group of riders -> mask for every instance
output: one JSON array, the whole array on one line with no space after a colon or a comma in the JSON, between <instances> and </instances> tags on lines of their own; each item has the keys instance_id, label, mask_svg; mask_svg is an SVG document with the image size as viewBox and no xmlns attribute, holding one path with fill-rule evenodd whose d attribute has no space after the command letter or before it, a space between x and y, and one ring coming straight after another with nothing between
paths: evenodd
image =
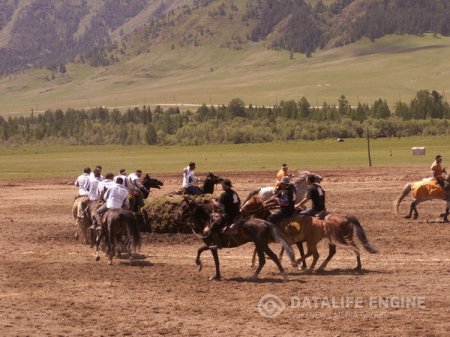
<instances>
[{"instance_id":1,"label":"group of riders","mask_svg":"<svg viewBox=\"0 0 450 337\"><path fill-rule=\"evenodd\" d=\"M107 173L104 177L102 174L102 165L97 165L93 171L88 167L84 168L83 173L75 180L75 186L78 187L78 194L76 198L81 198L80 203L81 206L78 210L78 218L81 219L85 217L85 211L90 203L101 199L105 201L95 212L94 218L96 223L92 224L91 229L101 229L102 217L109 209L119 209L124 208L130 195L135 196L139 202L141 206L143 205L144 195L149 193L148 189L141 183L142 170L137 170L127 175L126 169L120 169L118 176L113 173Z\"/></svg>"},{"instance_id":2,"label":"group of riders","mask_svg":"<svg viewBox=\"0 0 450 337\"><path fill-rule=\"evenodd\" d=\"M128 175L125 169L119 170L119 174L107 173L103 178L101 165L97 165L93 171L88 167L85 168L83 174L78 177L75 184L78 188L78 198L82 198L81 205L78 211L78 218L84 218L84 211L90 203L101 198L105 201L95 212L95 220L92 229L100 229L102 224L102 216L110 209L120 209L125 206L129 195L138 196L139 206L143 205L144 195L148 195L149 191L141 182L142 173L139 169ZM290 218L296 215L319 216L324 216L326 212L325 201L325 192L316 175L308 175L307 180L307 193L303 199L296 203L296 190L293 180L293 176L289 171L287 164L282 165L276 176L276 191L274 195L264 202L265 206L272 207L276 209L266 220L276 225L286 218ZM239 223L238 218L241 206L241 200L238 194L233 188L231 180L223 179L221 183L223 192L218 199L212 198L211 202L214 207L221 210L221 215L211 226L211 235L217 247L222 247L221 234L234 234ZM196 196L204 193L198 186L200 180L195 175L195 163L191 162L183 170L182 188L186 194ZM443 189L449 189L449 185L446 180L446 170L442 167L443 156L437 155L431 167L433 178ZM310 207L304 207L308 201L312 201Z\"/></svg>"},{"instance_id":3,"label":"group of riders","mask_svg":"<svg viewBox=\"0 0 450 337\"><path fill-rule=\"evenodd\" d=\"M287 164L283 164L276 176L276 193L270 198L264 202L265 205L277 208L277 210L269 216L267 220L276 225L284 219L289 218L297 214L301 215L316 216L325 213L325 192L315 175L309 175L307 179L308 188L306 196L296 205L296 189L292 180L293 176L289 171ZM218 199L211 199L213 206L222 210L221 215L218 220L212 223L211 228L211 234L217 248L222 247L221 233L234 234L239 224L238 217L240 213L241 203L241 199L233 187L231 180L225 179L221 182L223 191ZM189 195L199 195L203 193L197 185L199 181L195 176L195 163L191 162L183 171L183 187ZM305 208L305 204L309 201L312 203L310 207Z\"/></svg>"}]
</instances>

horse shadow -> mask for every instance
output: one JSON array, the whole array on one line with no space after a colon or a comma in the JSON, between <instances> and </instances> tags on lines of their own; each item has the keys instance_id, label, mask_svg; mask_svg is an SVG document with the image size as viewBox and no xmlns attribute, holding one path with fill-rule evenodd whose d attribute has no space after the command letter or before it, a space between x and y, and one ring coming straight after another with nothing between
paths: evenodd
<instances>
[{"instance_id":1,"label":"horse shadow","mask_svg":"<svg viewBox=\"0 0 450 337\"><path fill-rule=\"evenodd\" d=\"M387 274L390 272L376 270L362 269L358 271L359 270L349 269L341 269L337 268L339 269L325 270L318 270L314 272L311 274L303 273L303 275L323 276L340 275L361 275L380 274Z\"/></svg>"},{"instance_id":2,"label":"horse shadow","mask_svg":"<svg viewBox=\"0 0 450 337\"><path fill-rule=\"evenodd\" d=\"M284 283L288 282L305 283L307 282L303 280L293 279L289 279L285 281L281 278L270 277L264 278L257 278L255 279L251 277L246 278L244 277L233 277L235 278L231 278L225 279L228 281L242 283L256 283L260 284L269 283ZM288 273L289 276L291 276L291 273Z\"/></svg>"}]
</instances>

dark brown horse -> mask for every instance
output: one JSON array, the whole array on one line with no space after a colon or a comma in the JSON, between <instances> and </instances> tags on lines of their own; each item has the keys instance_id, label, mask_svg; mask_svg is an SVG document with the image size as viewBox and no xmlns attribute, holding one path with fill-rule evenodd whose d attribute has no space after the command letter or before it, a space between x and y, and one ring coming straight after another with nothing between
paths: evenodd
<instances>
[{"instance_id":1,"label":"dark brown horse","mask_svg":"<svg viewBox=\"0 0 450 337\"><path fill-rule=\"evenodd\" d=\"M236 234L230 235L222 235L222 239L223 247L218 248L232 248L237 247L249 242L253 242L259 258L259 264L252 277L257 278L265 263L265 254L267 254L275 263L283 276L284 280L287 280L287 274L275 253L269 247L269 243L274 242L279 242L285 249L294 267L296 264L294 254L292 249L281 231L275 226L266 220L256 219L241 219L237 224L238 229ZM214 259L216 270L215 275L209 280L220 280L221 278L219 259L217 248L213 248L214 243L210 232L212 210L210 205L195 201L195 198L186 198L182 206L182 219L187 220L191 220L196 228L202 230L203 235L198 235L204 240L204 245L198 249L198 253L195 261L201 271L202 263L200 257L202 253L207 250L211 250ZM194 228L193 231L196 235Z\"/></svg>"},{"instance_id":2,"label":"dark brown horse","mask_svg":"<svg viewBox=\"0 0 450 337\"><path fill-rule=\"evenodd\" d=\"M138 224L136 216L132 211L121 209L111 209L106 212L104 216L104 221L101 232L96 241L96 261L100 261L99 250L99 244L104 236L107 244L108 264L112 264L112 260L115 253L116 244L119 246L119 255L120 257L122 243L125 243L125 249L129 255L130 260L132 257L132 253L139 251L141 244L141 239L138 227Z\"/></svg>"},{"instance_id":3,"label":"dark brown horse","mask_svg":"<svg viewBox=\"0 0 450 337\"><path fill-rule=\"evenodd\" d=\"M336 252L336 243L349 249L355 253L357 261L357 265L355 269L358 271L362 269L359 250L354 241L353 236L354 229L363 246L369 253L377 253L377 249L369 244L363 228L357 218L351 215L329 214L323 222L317 218L306 216L295 216L291 219L282 221L279 226L289 240L291 244L296 244L300 250L302 266L306 269L305 259L313 254L313 262L308 271L312 271L319 257L316 245L322 238L326 237L328 241L329 253L327 257L317 270L323 270ZM252 214L256 217L265 218L270 214L269 210L256 195L247 201L241 208L242 213ZM305 256L303 252L302 242L307 242L308 252ZM283 253L283 247L280 253L280 259ZM320 227L322 224L323 230Z\"/></svg>"}]
</instances>

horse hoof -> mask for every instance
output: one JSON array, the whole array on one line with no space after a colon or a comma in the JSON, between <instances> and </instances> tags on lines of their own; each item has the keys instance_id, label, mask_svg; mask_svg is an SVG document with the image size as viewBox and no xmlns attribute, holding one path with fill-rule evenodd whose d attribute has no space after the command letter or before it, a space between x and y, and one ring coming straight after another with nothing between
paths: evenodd
<instances>
[{"instance_id":1,"label":"horse hoof","mask_svg":"<svg viewBox=\"0 0 450 337\"><path fill-rule=\"evenodd\" d=\"M221 280L220 276L214 275L216 276L209 277L209 281L219 281Z\"/></svg>"},{"instance_id":2,"label":"horse hoof","mask_svg":"<svg viewBox=\"0 0 450 337\"><path fill-rule=\"evenodd\" d=\"M307 269L309 270L306 270L304 274L309 275L313 274L313 270L311 269Z\"/></svg>"},{"instance_id":3,"label":"horse hoof","mask_svg":"<svg viewBox=\"0 0 450 337\"><path fill-rule=\"evenodd\" d=\"M99 261L100 260L100 256L96 256L95 261Z\"/></svg>"},{"instance_id":4,"label":"horse hoof","mask_svg":"<svg viewBox=\"0 0 450 337\"><path fill-rule=\"evenodd\" d=\"M198 265L198 272L202 272L201 271L203 267L201 263Z\"/></svg>"},{"instance_id":5,"label":"horse hoof","mask_svg":"<svg viewBox=\"0 0 450 337\"><path fill-rule=\"evenodd\" d=\"M450 221L448 219L444 218L443 221L444 223L448 223Z\"/></svg>"},{"instance_id":6,"label":"horse hoof","mask_svg":"<svg viewBox=\"0 0 450 337\"><path fill-rule=\"evenodd\" d=\"M407 215L403 217L405 218L403 219L411 219L411 216Z\"/></svg>"},{"instance_id":7,"label":"horse hoof","mask_svg":"<svg viewBox=\"0 0 450 337\"><path fill-rule=\"evenodd\" d=\"M287 282L288 280L288 275L285 271L283 274L282 272L283 278L283 282Z\"/></svg>"},{"instance_id":8,"label":"horse hoof","mask_svg":"<svg viewBox=\"0 0 450 337\"><path fill-rule=\"evenodd\" d=\"M77 241L79 236L78 233L78 232L76 232L74 236Z\"/></svg>"},{"instance_id":9,"label":"horse hoof","mask_svg":"<svg viewBox=\"0 0 450 337\"><path fill-rule=\"evenodd\" d=\"M112 265L112 261L110 260L108 260L107 264L110 265Z\"/></svg>"},{"instance_id":10,"label":"horse hoof","mask_svg":"<svg viewBox=\"0 0 450 337\"><path fill-rule=\"evenodd\" d=\"M414 220L417 220L418 219L418 215L415 215L414 218Z\"/></svg>"}]
</instances>

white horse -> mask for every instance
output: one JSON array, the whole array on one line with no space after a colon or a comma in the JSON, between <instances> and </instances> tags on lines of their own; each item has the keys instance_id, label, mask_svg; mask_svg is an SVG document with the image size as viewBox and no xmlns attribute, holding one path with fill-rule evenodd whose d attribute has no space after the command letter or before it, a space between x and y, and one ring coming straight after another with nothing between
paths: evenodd
<instances>
[{"instance_id":1,"label":"white horse","mask_svg":"<svg viewBox=\"0 0 450 337\"><path fill-rule=\"evenodd\" d=\"M306 194L307 190L307 176L313 175L318 183L322 182L322 177L308 171L300 171L298 177L293 179L293 182L296 189L296 203L300 202ZM266 201L276 193L276 186L268 186L266 187L257 188L251 191L243 203L244 204L253 196L257 195L261 201Z\"/></svg>"}]
</instances>

